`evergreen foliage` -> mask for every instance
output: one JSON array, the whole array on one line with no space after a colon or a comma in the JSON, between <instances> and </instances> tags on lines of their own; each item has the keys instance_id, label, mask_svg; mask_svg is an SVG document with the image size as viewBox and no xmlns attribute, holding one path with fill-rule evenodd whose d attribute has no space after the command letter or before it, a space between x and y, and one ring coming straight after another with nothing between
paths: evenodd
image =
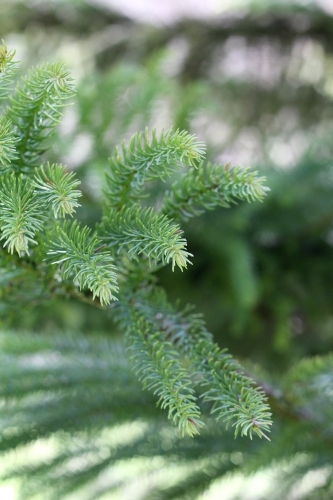
<instances>
[{"instance_id":1,"label":"evergreen foliage","mask_svg":"<svg viewBox=\"0 0 333 500\"><path fill-rule=\"evenodd\" d=\"M3 247L7 247L10 253L16 251L20 255L24 253L29 254L29 243L37 243L34 239L35 233L42 229L42 225L43 215L41 211L42 205L39 199L34 193L34 189L32 183L24 180L23 176L17 176L13 173L9 173L1 177L1 206L2 212L0 217L1 221L1 240L5 240Z\"/></svg>"},{"instance_id":2,"label":"evergreen foliage","mask_svg":"<svg viewBox=\"0 0 333 500\"><path fill-rule=\"evenodd\" d=\"M23 454L25 461L19 465L12 461L10 453L2 464L1 478L19 478L23 480L20 499L33 498L42 490L44 498L59 500L74 492L83 498L92 499L119 493L130 486L141 488L145 498L167 499L194 498L206 489L211 481L228 473L240 471L249 475L260 468L277 467L277 479L273 478L269 497L278 500L282 496L288 498L289 493L309 471L316 471L325 479L307 498L329 499L332 492L332 472L329 466L332 460L330 383L332 368L332 357L302 360L302 366L293 368L277 381L268 384L269 375L265 374L265 389L273 405L275 418L271 442L263 446L261 440L235 440L232 434L210 419L195 438L183 437L169 425L154 403L154 394L141 390L122 342L97 336L93 337L58 332L54 335L22 333L6 330L0 334L0 392L2 400L8 403L1 408L2 438L0 448L3 454L16 448L16 454ZM167 357L175 349L174 337L170 335L171 341L164 346ZM147 339L141 337L140 346L149 339L155 341L149 324ZM148 380L159 390L163 377ZM156 361L153 343L148 345L153 356L147 362ZM170 317L159 318L165 326L169 324ZM42 444L37 453L33 449L36 441ZM165 368L168 359L159 358ZM133 329L136 340L141 335ZM57 488L53 487L56 476ZM175 464L180 473L176 475Z\"/></svg>"},{"instance_id":3,"label":"evergreen foliage","mask_svg":"<svg viewBox=\"0 0 333 500\"><path fill-rule=\"evenodd\" d=\"M205 146L185 131L175 131L171 129L164 133L158 138L155 131L151 132L153 138L149 139L147 128L144 133L135 134L127 147L123 144L120 153L117 149L109 161L109 170L107 174L108 189L107 198L111 206L119 210L129 200L133 202L139 198L145 181L150 181L158 178L163 180L167 177L180 165L194 165L204 156Z\"/></svg>"},{"instance_id":4,"label":"evergreen foliage","mask_svg":"<svg viewBox=\"0 0 333 500\"><path fill-rule=\"evenodd\" d=\"M34 168L40 165L40 156L46 151L49 146L46 141L53 135L55 128L62 116L62 110L66 104L65 101L72 97L74 89L69 73L60 62L46 64L35 69L19 84L10 100L10 105L6 112L15 127L15 136L17 140L16 149L18 158L11 158L11 169L16 172L28 173ZM7 88L1 83L3 91Z\"/></svg>"},{"instance_id":5,"label":"evergreen foliage","mask_svg":"<svg viewBox=\"0 0 333 500\"><path fill-rule=\"evenodd\" d=\"M81 196L81 191L74 189L81 183L75 177L72 172L66 172L62 165L53 165L47 164L45 171L43 166L36 170L35 181L36 190L40 195L44 197L45 202L51 204L55 219L56 217L64 218L67 214L72 215L75 210L79 205L76 200Z\"/></svg>"},{"instance_id":6,"label":"evergreen foliage","mask_svg":"<svg viewBox=\"0 0 333 500\"><path fill-rule=\"evenodd\" d=\"M172 270L176 265L182 270L190 262L188 257L192 255L186 251L186 240L181 236L182 232L179 225L173 224L167 216L154 213L154 208L144 208L133 206L129 208L125 206L117 212L114 210L108 210L107 216L104 216L100 229L102 236L102 240L106 242L109 247L115 246L119 252L126 247L128 256L132 259L142 254L155 262L162 262L162 264L172 262Z\"/></svg>"},{"instance_id":7,"label":"evergreen foliage","mask_svg":"<svg viewBox=\"0 0 333 500\"><path fill-rule=\"evenodd\" d=\"M87 227L81 228L75 220L72 224L67 220L62 226L58 225L54 227L53 232L49 237L48 254L52 260L52 264L59 264L59 272L63 278L67 278L73 275L73 279L78 285L80 289L87 287L93 294L93 301L96 296L99 297L101 305L108 305L115 297L112 292L118 290L114 265L112 264L113 259L109 253L101 250L101 243L95 234L91 238L90 234L91 230Z\"/></svg>"},{"instance_id":8,"label":"evergreen foliage","mask_svg":"<svg viewBox=\"0 0 333 500\"><path fill-rule=\"evenodd\" d=\"M157 179L163 180L178 167L199 165L204 152L204 146L188 133L170 130L157 137L156 133L135 134L127 147L123 144L121 154L117 150L111 158L107 178L108 184L103 220L96 233L74 221L57 222L57 218L72 214L78 206L78 181L60 165L39 165L40 157L45 150L44 141L52 135L61 115L65 100L73 95L73 86L67 70L59 62L36 68L18 85L6 114L12 121L15 138L7 134L7 143L14 145L19 157L11 156L6 169L12 170L1 177L1 238L11 254L15 251L35 266L37 277L45 276L46 287L68 292L78 297L86 295L88 289L92 293L91 301L98 297L102 306L108 306L111 300L117 300L117 273L121 282L119 294L132 297L123 300L127 318L124 325L136 369L145 386L158 394L161 408L168 408L169 417L176 422L183 433L195 434L203 424L188 371L181 364L181 359L163 331L136 307L147 287L155 287L149 276L149 266L154 270L172 261L172 267L186 268L190 256L180 227L153 207L139 207L139 203L145 183ZM196 347L189 348L187 354L201 378L200 384L209 388L205 396L206 401L214 400L218 416L234 422L237 433L262 436L270 423L270 413L263 392L252 387L252 383L239 374L239 366L222 354L203 330L197 328L193 337L190 316L186 343ZM265 178L258 178L257 173L241 175L238 168L233 175L214 167L215 182L219 185L218 172L225 187L225 197L229 200L231 193L241 199L261 199L267 188L260 187ZM126 269L124 254L129 261L137 259L148 284L141 284L136 273L136 279L128 279L118 266L118 262ZM202 197L195 202L205 208L209 205L209 188ZM46 272L46 261L55 266L55 271ZM34 251L31 245L40 243L41 251ZM6 266L18 265L17 259ZM190 173L196 184L200 182ZM133 275L133 264L128 273ZM201 167L196 171L200 177Z\"/></svg>"},{"instance_id":9,"label":"evergreen foliage","mask_svg":"<svg viewBox=\"0 0 333 500\"><path fill-rule=\"evenodd\" d=\"M86 331L98 329L96 317L115 318L126 338L128 352L116 341L55 332L51 321L43 320L49 331L37 336L8 331L1 334L1 449L5 454L1 477L23 478L21 500L36 497L65 499L71 492L79 498L109 498L124 489L124 498L128 498L128 488L148 483L143 499L195 499L217 478L240 469L244 474L272 468L278 475L266 497L275 500L297 496L303 500L332 499L331 356L325 353L331 348L332 302L331 200L332 196L329 72L307 71L311 57L329 68L331 19L311 6L291 7L299 15L289 17L278 2L274 13L238 16L217 27L183 24L163 32L164 44L180 35L188 45L188 52L179 68L180 86L161 64L165 54L146 59L156 45L155 31L145 46L133 39L133 27L116 20L127 31L123 43L100 49L99 37L89 39L89 48L95 52L98 67L131 51L131 63L117 65L109 75L93 71L77 97L79 122L74 133L62 138L61 150L83 132L93 139L93 151L79 164L83 207L78 210L78 177L58 163L67 163L57 147L39 158L35 148L35 164L18 167L20 133L13 127L7 110L0 119L0 179L5 202L3 215L10 230L0 253L0 318L18 318L26 305L43 309L49 302L48 316L58 315L57 324L75 324L76 304L82 301L91 307L81 321ZM174 162L145 169L143 156L151 154L153 139L147 131L124 144L107 164L106 160L119 140L150 124L151 129L162 102L176 130L185 128L205 137L208 158L218 162L226 147L236 151L240 138L257 130L258 143L250 161L272 164L280 160L273 142L292 147L294 133L311 145L326 130L330 138L296 161L292 169L267 171L271 191L264 203L240 203L229 210L206 211L238 202L255 191L260 202L266 190L258 174L252 171L203 161L202 149L192 166L176 155ZM157 283L155 271L161 270L158 275L172 296L199 303L218 342L222 346L229 344L232 352L259 360L269 373L243 360L243 367L215 344L201 317L189 307L172 306ZM172 242L157 233L158 220L179 240L185 235L183 252L191 251L193 266L173 277ZM240 434L267 436L268 411L262 389L275 413L271 441L236 439L220 425L223 419ZM1 54L7 61L0 72L1 95L6 100L12 87L16 64L3 46ZM245 51L250 65L238 77L225 71L223 63L234 50ZM105 192L103 214L91 207L98 197L90 185L92 167L100 175ZM56 1L40 10L36 31L53 16L58 24ZM79 16L69 16L63 21L72 36L74 18L93 26L97 19L82 9ZM260 428L249 417L250 405L243 405L247 391L265 413L256 412ZM223 124L227 121L231 132L217 139L205 123ZM155 404L161 394L170 417L182 432L172 428ZM15 468L9 465L13 448L23 455L31 450L23 465L15 458ZM99 296L92 287L107 276L108 289ZM174 391L180 373L182 388L176 387L186 403L180 410ZM57 297L74 298L69 309L57 307ZM25 226L24 247L20 247L19 212ZM22 204L39 207L29 221ZM150 391L141 391L131 365L135 365L139 377ZM153 222L150 234L141 224L143 216ZM155 146L175 131L155 135ZM108 18L103 10L96 27L105 26ZM43 458L39 446L50 445L50 453ZM145 60L145 67L133 64L134 58ZM6 16L0 15L0 25L7 29ZM207 116L202 129L195 119ZM265 59L269 59L270 76L265 73ZM241 400L234 400L238 390L245 392ZM40 38L34 33L34 47L40 46ZM69 215L82 221L60 221ZM138 240L133 251L129 234ZM233 176L244 176L237 187ZM189 81L203 76L211 81ZM176 478L167 482L169 469ZM303 479L312 485L303 491ZM24 17L24 5L16 11ZM52 144L46 139L41 150Z\"/></svg>"},{"instance_id":10,"label":"evergreen foliage","mask_svg":"<svg viewBox=\"0 0 333 500\"><path fill-rule=\"evenodd\" d=\"M258 173L238 167L230 168L230 165L222 166L208 163L199 165L198 171L193 169L181 178L173 183L172 190L166 193L162 210L170 216L176 217L178 216L185 221L194 216L199 215L205 210L211 210L219 206L227 208L238 200L257 201L261 201L269 189L263 185L264 178L258 177ZM199 209L201 205L204 209Z\"/></svg>"}]
</instances>

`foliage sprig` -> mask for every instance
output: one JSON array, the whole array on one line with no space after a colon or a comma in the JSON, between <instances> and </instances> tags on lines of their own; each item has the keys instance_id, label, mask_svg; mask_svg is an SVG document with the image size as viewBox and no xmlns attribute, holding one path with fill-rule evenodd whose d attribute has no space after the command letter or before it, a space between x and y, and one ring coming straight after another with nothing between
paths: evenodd
<instances>
[{"instance_id":1,"label":"foliage sprig","mask_svg":"<svg viewBox=\"0 0 333 500\"><path fill-rule=\"evenodd\" d=\"M204 209L228 205L238 200L261 200L268 190L263 185L264 179L246 169L222 167L217 165L203 165L205 146L188 132L170 129L157 136L156 131L136 134L111 156L107 173L107 190L102 221L93 228L83 227L75 220L58 221L74 214L81 194L77 188L80 182L60 164L42 166L41 156L49 146L48 140L53 134L67 100L75 92L68 72L60 62L36 67L18 86L0 123L0 156L4 174L0 178L0 238L11 255L15 250L20 257L7 255L4 262L10 277L12 266L29 269L20 271L15 282L18 287L36 273L37 293L41 301L56 289L91 303L96 298L118 316L122 330L126 333L135 370L145 386L159 396L158 405L168 410L168 417L179 426L182 434L196 435L203 425L194 390L197 385L202 392L204 401L213 403L213 413L235 426L235 434L264 436L270 425L269 413L264 394L242 372L240 365L217 347L203 323L197 316L173 310L151 276L159 266L171 262L173 268L185 269L191 257L181 227L169 217L186 219ZM141 205L146 181L165 180L177 169L185 167L188 173L173 184L166 196L162 211ZM9 67L4 83L7 90L12 69L12 55L1 49L2 68ZM36 243L42 245L29 255L29 246ZM11 281L9 294L13 305L14 293ZM119 305L111 304L119 294ZM122 286L118 291L118 275Z\"/></svg>"},{"instance_id":2,"label":"foliage sprig","mask_svg":"<svg viewBox=\"0 0 333 500\"><path fill-rule=\"evenodd\" d=\"M133 369L137 373L145 388L152 391L159 396L158 405L168 409L168 418L173 420L178 426L181 431L182 435L187 434L191 436L198 433L203 424L200 419L200 411L197 405L191 382L186 372L181 366L178 355L171 343L167 341L162 333L154 329L154 325L139 315L132 313L132 323L128 331L128 339L131 356L134 361Z\"/></svg>"},{"instance_id":3,"label":"foliage sprig","mask_svg":"<svg viewBox=\"0 0 333 500\"><path fill-rule=\"evenodd\" d=\"M53 231L49 238L49 247L48 254L52 260L52 264L58 264L61 276L66 279L72 275L81 289L86 287L93 292L93 298L98 297L102 305L108 305L111 300L116 300L115 294L118 290L116 272L110 253L102 249L101 242L95 234L91 235L91 230L86 227L81 228L77 221L72 222L66 221L61 225L55 226Z\"/></svg>"},{"instance_id":4,"label":"foliage sprig","mask_svg":"<svg viewBox=\"0 0 333 500\"><path fill-rule=\"evenodd\" d=\"M74 90L72 79L62 63L56 62L51 64L45 64L32 70L26 78L19 84L10 100L11 102L7 115L13 123L18 141L17 148L18 158L12 161L12 167L15 171L28 173L40 164L40 156L50 147L46 142L53 134L62 116L62 112L67 100L73 96Z\"/></svg>"},{"instance_id":5,"label":"foliage sprig","mask_svg":"<svg viewBox=\"0 0 333 500\"><path fill-rule=\"evenodd\" d=\"M6 44L2 39L2 44L0 44L0 100L6 99L9 93L14 82L14 78L17 68L17 63L13 59L15 55L15 50L8 50Z\"/></svg>"},{"instance_id":6,"label":"foliage sprig","mask_svg":"<svg viewBox=\"0 0 333 500\"><path fill-rule=\"evenodd\" d=\"M120 151L117 149L110 159L107 174L107 182L108 188L106 192L109 207L119 209L129 200L134 201L139 200L142 196L143 184L147 181L158 179L163 180L171 175L181 165L193 166L197 164L203 159L205 152L205 145L197 140L195 136L191 135L185 131L174 130L172 128L167 131L163 131L158 138L155 130L152 131L152 135L150 139L147 128L143 133L138 133L133 136L127 146L123 143Z\"/></svg>"},{"instance_id":7,"label":"foliage sprig","mask_svg":"<svg viewBox=\"0 0 333 500\"><path fill-rule=\"evenodd\" d=\"M47 164L44 171L43 166L36 170L34 181L37 192L44 198L45 202L51 205L55 218L64 218L68 214L72 216L76 207L81 206L77 202L77 198L81 197L82 193L78 190L74 189L80 184L80 181L76 179L73 172L66 172L66 169L62 165L54 164L53 165Z\"/></svg>"},{"instance_id":8,"label":"foliage sprig","mask_svg":"<svg viewBox=\"0 0 333 500\"><path fill-rule=\"evenodd\" d=\"M245 375L241 366L226 350L221 350L213 341L212 336L207 330L201 316L192 312L192 307L188 306L182 311L176 311L168 302L163 292L155 288L154 293L148 292L146 300L136 301L135 306L142 317L154 322L154 328L164 333L164 338L159 342L169 342L177 348L187 360L188 370L193 376L197 386L203 390L202 397L204 401L213 403L211 413L215 415L216 420L222 420L226 422L227 426L231 423L235 428L235 437L239 434L243 436L248 435L252 440L253 434L269 439L265 433L270 432L271 420L271 415L266 396L261 389L254 387L254 381Z\"/></svg>"},{"instance_id":9,"label":"foliage sprig","mask_svg":"<svg viewBox=\"0 0 333 500\"><path fill-rule=\"evenodd\" d=\"M154 213L153 208L143 208L134 206L129 208L125 207L118 212L114 211L110 211L108 215L103 217L102 224L100 225L101 239L109 246L114 247L119 251L126 249L130 258L135 258L142 254L146 256L151 261L166 263L172 262L172 271L176 265L182 270L188 266L190 254L186 249L187 244L185 239L181 237L182 231L178 225L171 222L167 216Z\"/></svg>"},{"instance_id":10,"label":"foliage sprig","mask_svg":"<svg viewBox=\"0 0 333 500\"><path fill-rule=\"evenodd\" d=\"M4 247L8 246L8 250L11 254L15 251L20 255L30 253L28 248L30 243L37 243L34 239L35 233L42 228L44 216L41 202L35 194L33 184L28 180L23 181L23 176L17 177L13 174L7 174L0 178L0 223L1 235L0 240L5 240Z\"/></svg>"},{"instance_id":11,"label":"foliage sprig","mask_svg":"<svg viewBox=\"0 0 333 500\"><path fill-rule=\"evenodd\" d=\"M15 145L17 142L14 131L9 120L2 116L0 118L0 171L6 172L11 170L10 162L18 158Z\"/></svg>"},{"instance_id":12,"label":"foliage sprig","mask_svg":"<svg viewBox=\"0 0 333 500\"><path fill-rule=\"evenodd\" d=\"M227 208L234 204L239 200L254 201L261 201L270 189L264 185L266 179L263 176L259 177L257 172L247 168L224 166L217 164L201 163L197 169L192 169L179 179L175 181L165 195L163 205L161 211L171 217L179 217L183 220L187 220L202 213L206 210L212 210L219 206Z\"/></svg>"}]
</instances>

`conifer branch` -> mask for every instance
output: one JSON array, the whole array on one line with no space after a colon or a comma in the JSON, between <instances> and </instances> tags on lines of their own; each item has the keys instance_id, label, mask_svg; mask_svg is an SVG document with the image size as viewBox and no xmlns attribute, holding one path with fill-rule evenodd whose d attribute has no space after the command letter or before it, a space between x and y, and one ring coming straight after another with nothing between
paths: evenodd
<instances>
[{"instance_id":1,"label":"conifer branch","mask_svg":"<svg viewBox=\"0 0 333 500\"><path fill-rule=\"evenodd\" d=\"M253 434L269 439L265 433L270 431L271 415L266 396L262 390L256 387L253 380L244 375L242 367L225 350L221 351L213 341L212 336L207 330L201 315L191 313L191 307L187 306L184 311L176 312L168 303L163 293L156 293L149 296L149 301L136 301L136 307L142 316L148 318L154 318L155 328L164 333L166 341L177 347L189 361L191 370L198 386L204 389L203 400L209 402L213 402L212 413L217 415L216 420L224 420L227 424L231 423L235 428L235 438L239 432L241 436L249 435L252 440Z\"/></svg>"},{"instance_id":2,"label":"conifer branch","mask_svg":"<svg viewBox=\"0 0 333 500\"><path fill-rule=\"evenodd\" d=\"M75 189L81 182L75 178L75 174L67 172L62 165L54 164L53 165L47 164L44 171L43 166L36 170L34 181L37 193L44 199L46 203L51 205L55 218L64 218L68 214L72 216L76 207L80 206L76 199L83 195L80 191Z\"/></svg>"},{"instance_id":3,"label":"conifer branch","mask_svg":"<svg viewBox=\"0 0 333 500\"><path fill-rule=\"evenodd\" d=\"M43 207L40 201L34 193L34 188L31 182L27 179L23 179L23 176L16 177L15 174L7 174L0 178L0 223L1 235L0 240L5 240L4 247L7 246L10 253L17 251L20 256L23 253L29 253L29 243L37 243L34 239L34 234L42 228L43 217Z\"/></svg>"},{"instance_id":4,"label":"conifer branch","mask_svg":"<svg viewBox=\"0 0 333 500\"><path fill-rule=\"evenodd\" d=\"M195 136L189 134L185 131L174 130L163 131L158 139L154 129L150 140L147 128L144 133L135 134L131 139L128 146L122 145L121 152L117 149L109 161L109 168L107 174L107 182L108 188L106 192L109 206L113 208L120 209L127 200L137 201L142 197L143 182L158 179L164 179L169 176L181 165L194 166L202 160L205 152L204 144L196 140Z\"/></svg>"},{"instance_id":5,"label":"conifer branch","mask_svg":"<svg viewBox=\"0 0 333 500\"><path fill-rule=\"evenodd\" d=\"M237 200L254 201L261 201L270 189L262 184L266 181L265 177L258 177L258 173L247 168L223 166L209 163L205 165L201 163L198 169L192 169L181 178L173 183L170 190L166 192L163 205L161 211L171 217L180 218L187 221L191 217L200 215L206 210L211 210L219 206L227 208L232 204L237 203Z\"/></svg>"},{"instance_id":6,"label":"conifer branch","mask_svg":"<svg viewBox=\"0 0 333 500\"><path fill-rule=\"evenodd\" d=\"M185 311L180 315L182 330L187 336L183 340L185 350L192 366L193 373L198 377L198 384L203 388L208 388L202 396L205 401L213 402L212 413L216 415L216 421L221 419L227 423L227 428L230 422L235 428L235 438L239 432L241 436L248 435L252 439L253 434L269 439L264 432L270 432L271 418L270 408L266 402L268 398L263 391L255 386L254 381L245 375L241 366L226 350L221 350L213 341L200 315L192 314Z\"/></svg>"},{"instance_id":7,"label":"conifer branch","mask_svg":"<svg viewBox=\"0 0 333 500\"><path fill-rule=\"evenodd\" d=\"M110 304L118 290L116 271L111 254L104 246L109 246L121 255L122 303L115 310L126 332L135 369L145 386L159 396L158 405L168 409L168 414L184 434L195 435L203 425L192 385L196 384L205 389L203 400L213 402L213 413L235 426L235 434L264 436L270 425L269 413L263 392L254 388L252 380L244 375L239 364L214 344L201 319L184 311L178 313L172 309L149 275L147 261L152 266L171 262L173 267L186 268L191 255L186 249L187 244L178 225L170 220L170 216L185 219L217 206L228 206L240 199L261 201L267 190L257 173L242 169L200 164L204 155L204 145L187 132L170 130L157 137L156 132L134 135L128 146L123 145L111 158L107 179L107 210L99 227L100 237L86 227L81 228L77 221L60 224L46 214L52 209L55 219L74 214L81 193L76 189L80 182L60 164L40 166L40 156L47 148L46 140L53 134L67 100L73 93L72 80L60 62L37 67L17 88L5 117L0 119L0 162L5 170L13 170L0 177L0 238L10 252L27 253L36 233L47 219L48 233L40 237L47 249L47 260L58 266L57 281L72 279L80 290L88 288L103 306ZM182 165L190 167L188 174L173 185L165 200L161 213L155 213L154 208L142 208L137 202L142 198L145 181L164 180ZM0 50L0 96L8 89L13 72L12 53L8 54L3 46ZM43 264L43 251L34 253L36 269ZM181 363L185 358L188 366L185 370ZM41 290L48 286L45 278ZM21 273L23 282L28 273ZM193 371L195 382L191 381Z\"/></svg>"},{"instance_id":8,"label":"conifer branch","mask_svg":"<svg viewBox=\"0 0 333 500\"><path fill-rule=\"evenodd\" d=\"M239 432L241 436L248 435L252 439L253 433L270 440L265 433L270 431L271 415L266 396L262 390L254 387L254 381L244 375L242 368L225 350L221 351L219 347L206 339L193 336L189 356L193 365L193 369L202 375L201 387L209 387L203 396L203 400L213 402L212 413L217 414L216 419L225 421L228 427L230 422L235 428L235 438Z\"/></svg>"},{"instance_id":9,"label":"conifer branch","mask_svg":"<svg viewBox=\"0 0 333 500\"><path fill-rule=\"evenodd\" d=\"M49 247L48 254L52 260L52 264L60 264L59 271L62 277L66 279L73 275L74 282L77 282L80 289L86 287L93 292L93 298L98 297L102 305L108 305L111 300L117 300L113 293L118 291L115 266L112 264L113 260L109 252L100 249L101 243L95 234L90 235L91 231L86 227L81 228L75 220L72 224L66 220L62 226L57 225L49 236Z\"/></svg>"},{"instance_id":10,"label":"conifer branch","mask_svg":"<svg viewBox=\"0 0 333 500\"><path fill-rule=\"evenodd\" d=\"M149 260L162 261L162 263L167 263L172 262L172 271L176 264L182 271L190 262L188 257L193 255L186 251L186 240L181 237L182 231L179 226L173 223L164 215L155 214L152 208L142 208L134 206L130 208L125 207L118 212L114 211L103 217L100 227L101 238L108 245L116 248L118 252L125 248L130 258L136 258L141 254L147 256Z\"/></svg>"},{"instance_id":11,"label":"conifer branch","mask_svg":"<svg viewBox=\"0 0 333 500\"><path fill-rule=\"evenodd\" d=\"M16 72L17 68L17 63L13 59L15 55L15 50L8 51L7 47L4 41L2 39L2 44L0 44L0 100L6 99L13 84L14 80L14 76Z\"/></svg>"},{"instance_id":12,"label":"conifer branch","mask_svg":"<svg viewBox=\"0 0 333 500\"><path fill-rule=\"evenodd\" d=\"M19 141L17 147L19 157L11 164L16 171L28 173L40 163L40 157L48 147L45 141L51 137L62 116L62 112L67 100L74 95L74 88L69 73L59 61L51 64L46 64L36 68L30 72L29 77L24 79L17 87L12 98L7 114L16 128L16 135Z\"/></svg>"},{"instance_id":13,"label":"conifer branch","mask_svg":"<svg viewBox=\"0 0 333 500\"><path fill-rule=\"evenodd\" d=\"M159 331L154 329L154 325L138 315L132 314L132 321L127 334L132 358L134 362L133 368L143 383L143 387L153 391L160 397L157 404L164 408L168 408L168 418L173 420L178 425L182 435L187 434L191 436L198 433L203 424L200 420L200 412L198 407L195 403L196 399L191 388L191 382L179 362L177 353L172 346Z\"/></svg>"},{"instance_id":14,"label":"conifer branch","mask_svg":"<svg viewBox=\"0 0 333 500\"><path fill-rule=\"evenodd\" d=\"M0 171L6 172L11 169L10 163L18 157L16 150L15 144L17 143L17 138L11 126L11 122L3 116L0 116Z\"/></svg>"}]
</instances>

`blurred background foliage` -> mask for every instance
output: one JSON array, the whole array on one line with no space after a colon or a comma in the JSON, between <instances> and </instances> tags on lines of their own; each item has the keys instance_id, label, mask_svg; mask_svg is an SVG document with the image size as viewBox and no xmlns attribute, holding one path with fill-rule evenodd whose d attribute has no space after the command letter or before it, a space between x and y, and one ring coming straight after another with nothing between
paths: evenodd
<instances>
[{"instance_id":1,"label":"blurred background foliage","mask_svg":"<svg viewBox=\"0 0 333 500\"><path fill-rule=\"evenodd\" d=\"M169 428L164 415L155 411L151 396L141 392L126 363L118 333L107 313L73 301L44 302L17 314L30 290L22 292L22 304L14 304L12 317L1 320L20 333L3 333L2 396L12 402L3 411L4 428L3 451L39 439L35 453L46 456L36 468L22 464L17 472L26 479L22 498L32 498L42 483L49 488L42 498L66 498L70 491L89 485L67 498L117 498L117 488L124 482L123 498L135 498L136 483L145 469L146 486L140 499L193 498L213 480L234 469L254 470L275 460L291 460L284 474L285 495L276 498L299 498L328 499L332 493L329 465L332 461L331 433L327 429L332 391L326 397L327 408L315 420L315 427L288 406L296 395L291 392L282 404L273 386L288 391L288 374L281 384L281 375L305 356L313 356L333 350L333 203L333 106L333 18L329 2L255 1L233 3L233 8L223 10L225 2L215 3L215 13L200 17L188 16L140 20L129 10L117 8L118 2L73 1L3 0L0 5L0 33L9 47L17 49L23 72L32 65L60 58L67 64L77 82L77 98L67 112L49 159L76 169L84 195L79 217L89 225L99 218L105 165L115 146L146 127L187 129L207 143L209 160L254 167L266 175L271 192L263 204L242 204L210 213L183 226L189 249L194 255L193 266L184 273L163 269L158 276L172 300L195 304L205 317L218 343L249 365L272 398L275 426L272 445L236 441L213 424L199 440L180 440L175 430ZM315 470L321 472L312 481L319 486L296 497L292 497L296 481ZM166 186L155 184L150 192L156 203ZM272 491L260 495L229 497L243 499L274 498ZM22 329L36 331L35 335L22 333ZM103 481L99 474L109 468ZM333 377L331 370L325 388ZM281 478L280 464L275 470ZM171 467L178 459L181 466Z\"/></svg>"}]
</instances>

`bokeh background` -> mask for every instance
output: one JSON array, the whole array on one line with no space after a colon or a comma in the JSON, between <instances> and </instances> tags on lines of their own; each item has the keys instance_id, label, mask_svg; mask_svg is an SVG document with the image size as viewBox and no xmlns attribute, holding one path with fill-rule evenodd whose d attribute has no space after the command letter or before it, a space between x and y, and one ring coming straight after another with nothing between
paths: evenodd
<instances>
[{"instance_id":1,"label":"bokeh background","mask_svg":"<svg viewBox=\"0 0 333 500\"><path fill-rule=\"evenodd\" d=\"M16 48L22 74L30 67L45 61L63 59L76 81L77 95L67 112L48 158L75 170L82 183L83 205L77 216L88 225L99 219L105 166L115 146L146 127L160 130L172 126L190 131L207 144L210 161L253 167L265 175L271 191L263 204L243 204L207 213L184 227L190 253L194 253L193 266L184 273L163 269L158 276L172 301L195 304L203 314L218 343L251 368L273 398L275 428L272 445L239 441L215 427L195 443L181 439L156 409L153 397L142 392L129 371L121 338L109 314L71 300L37 303L23 313L1 318L4 325L17 333L3 333L2 383L13 383L14 396L22 381L22 366L33 372L25 397L40 397L35 406L15 406L3 417L6 434L2 442L4 477L0 498L73 499L190 499L257 500L276 498L276 481L286 489L276 499L332 499L331 430L328 424L321 434L318 428L332 412L332 391L325 394L325 406L311 430L298 421L286 402L279 404L282 389L273 389L285 372L304 358L329 353L333 345L333 103L333 1L236 0L181 0L69 0L2 0L0 6L0 35L10 48ZM81 404L80 416L67 415L64 409ZM20 424L10 425L10 419L21 411ZM34 386L39 376L45 389ZM125 398L124 384L132 389ZM93 400L100 387L101 400ZM332 373L324 388L333 381ZM93 374L87 378L88 366Z\"/></svg>"}]
</instances>

